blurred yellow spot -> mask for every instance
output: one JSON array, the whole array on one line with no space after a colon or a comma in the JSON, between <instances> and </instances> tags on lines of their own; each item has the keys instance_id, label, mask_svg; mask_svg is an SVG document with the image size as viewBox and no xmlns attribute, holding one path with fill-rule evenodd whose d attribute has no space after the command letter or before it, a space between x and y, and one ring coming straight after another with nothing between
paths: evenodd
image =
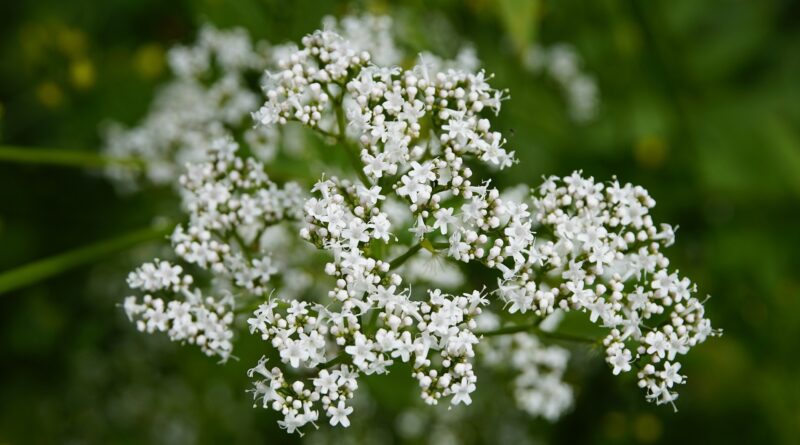
<instances>
[{"instance_id":1,"label":"blurred yellow spot","mask_svg":"<svg viewBox=\"0 0 800 445\"><path fill-rule=\"evenodd\" d=\"M633 427L634 436L639 442L646 443L651 443L657 440L661 436L663 427L661 422L658 418L651 414L641 414L635 419Z\"/></svg>"},{"instance_id":2,"label":"blurred yellow spot","mask_svg":"<svg viewBox=\"0 0 800 445\"><path fill-rule=\"evenodd\" d=\"M389 11L389 4L384 1L376 1L370 2L367 6L366 11L373 14L382 15L386 15Z\"/></svg>"},{"instance_id":3,"label":"blurred yellow spot","mask_svg":"<svg viewBox=\"0 0 800 445\"><path fill-rule=\"evenodd\" d=\"M56 37L56 42L59 48L65 55L76 58L84 54L86 49L86 35L82 31L64 26L59 26Z\"/></svg>"},{"instance_id":4,"label":"blurred yellow spot","mask_svg":"<svg viewBox=\"0 0 800 445\"><path fill-rule=\"evenodd\" d=\"M613 28L612 35L617 48L625 54L634 54L640 51L642 44L642 36L638 29L630 21L624 21L619 23Z\"/></svg>"},{"instance_id":5,"label":"blurred yellow spot","mask_svg":"<svg viewBox=\"0 0 800 445\"><path fill-rule=\"evenodd\" d=\"M489 0L468 0L467 3L471 9L475 12L483 12L487 10L491 5Z\"/></svg>"},{"instance_id":6,"label":"blurred yellow spot","mask_svg":"<svg viewBox=\"0 0 800 445\"><path fill-rule=\"evenodd\" d=\"M607 438L617 440L623 438L626 434L627 427L626 418L621 412L611 412L606 415L604 422L604 431Z\"/></svg>"},{"instance_id":7,"label":"blurred yellow spot","mask_svg":"<svg viewBox=\"0 0 800 445\"><path fill-rule=\"evenodd\" d=\"M137 73L143 78L150 79L158 77L163 71L165 63L164 49L158 44L153 43L144 45L137 50L134 56L134 67Z\"/></svg>"},{"instance_id":8,"label":"blurred yellow spot","mask_svg":"<svg viewBox=\"0 0 800 445\"><path fill-rule=\"evenodd\" d=\"M87 89L93 86L95 81L95 72L94 67L91 61L87 59L79 59L70 64L70 79L72 84L78 89Z\"/></svg>"},{"instance_id":9,"label":"blurred yellow spot","mask_svg":"<svg viewBox=\"0 0 800 445\"><path fill-rule=\"evenodd\" d=\"M657 136L645 136L638 141L634 148L634 154L637 161L642 166L650 168L657 168L661 166L665 160L668 148L664 140Z\"/></svg>"},{"instance_id":10,"label":"blurred yellow spot","mask_svg":"<svg viewBox=\"0 0 800 445\"><path fill-rule=\"evenodd\" d=\"M60 87L52 81L44 81L36 89L36 95L39 101L45 106L49 108L55 108L59 106L63 103L64 96Z\"/></svg>"}]
</instances>

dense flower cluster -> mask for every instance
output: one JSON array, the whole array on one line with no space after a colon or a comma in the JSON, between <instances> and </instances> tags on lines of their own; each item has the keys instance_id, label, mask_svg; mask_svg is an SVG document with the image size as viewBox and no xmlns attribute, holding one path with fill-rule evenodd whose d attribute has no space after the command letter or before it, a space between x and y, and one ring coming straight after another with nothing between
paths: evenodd
<instances>
[{"instance_id":1,"label":"dense flower cluster","mask_svg":"<svg viewBox=\"0 0 800 445\"><path fill-rule=\"evenodd\" d=\"M217 355L224 361L231 355L233 334L232 325L234 318L231 309L233 302L230 295L220 299L204 297L200 289L191 287L193 280L190 275L182 275L183 268L157 259L152 263L146 263L129 275L128 283L131 288L146 292L140 303L135 296L126 297L124 304L125 312L131 320L136 320L137 329L145 333L166 332L173 341L185 342L198 345L208 356ZM183 301L172 299L166 300L150 295L157 292L181 296Z\"/></svg>"},{"instance_id":2,"label":"dense flower cluster","mask_svg":"<svg viewBox=\"0 0 800 445\"><path fill-rule=\"evenodd\" d=\"M480 320L493 319L496 328L505 329L499 319L526 317L551 321L555 311L581 311L608 332L603 342L614 375L637 368L648 398L660 404L675 400L674 385L684 381L676 358L714 333L690 282L670 270L661 250L673 242L674 232L669 225L656 226L648 213L655 203L641 186L597 183L576 173L565 178L549 178L530 196L515 189L502 191L472 171L504 170L518 162L502 134L491 127L490 116L499 112L504 93L490 86L491 77L476 69L474 54L466 49L455 62L422 54L415 66L403 68L386 19L372 17L359 22L327 20L326 28L304 37L300 48L285 47L275 53L274 69L263 76L264 105L253 112L257 132L278 133L291 123L316 131L352 163L351 177L327 173L305 194L298 183L275 184L267 177L262 163L242 154L237 144L225 136L203 146L209 158L189 165L180 182L189 223L176 229L171 240L178 258L211 277L208 294L223 298L202 297L182 268L159 260L130 274L129 286L147 293L140 304L135 296L126 300L125 309L141 330L167 332L173 340L199 344L206 353L229 357L235 310L246 315L249 330L272 346L250 372L255 403L281 413L280 426L293 433L325 416L331 425L349 426L353 398L363 375L386 374L396 363L408 363L425 403L471 404L477 381L473 363L481 337ZM514 371L513 395L524 411L553 420L572 405L572 392L562 379L569 355L565 349L545 344L548 328L530 321L510 337L485 336L481 350L488 366ZM315 248L324 259L313 280L317 288L291 288L292 274L314 267L312 255L298 251L282 264L273 256L269 233L275 226L296 230L306 246ZM464 288L459 264L482 265L499 278L496 290ZM447 261L444 277L421 269L419 261ZM181 298L168 301L149 295L157 290ZM185 53L180 66L196 66Z\"/></svg>"},{"instance_id":3,"label":"dense flower cluster","mask_svg":"<svg viewBox=\"0 0 800 445\"><path fill-rule=\"evenodd\" d=\"M257 332L280 352L280 359L291 368L319 368L308 389L303 379L288 381L279 366L268 370L265 357L248 373L257 379L253 394L266 407L271 407L285 415L280 424L290 432L318 419L320 408L329 418L330 424L347 426L351 409L346 403L353 395L359 374L383 374L396 360L413 363L414 377L418 380L424 401L433 405L442 397L451 396L451 403L471 403L470 394L475 388L475 377L469 360L474 354L472 345L479 341L470 328L474 326L473 316L480 313L480 305L486 302L479 291L455 297L431 290L426 301L411 301L407 292L396 292L396 286L385 287L378 285L375 292L364 301L343 294L336 308L296 301L272 300L260 306L248 321L251 332ZM373 321L372 326L362 326L365 319ZM348 360L352 365L338 365L341 360Z\"/></svg>"},{"instance_id":4,"label":"dense flower cluster","mask_svg":"<svg viewBox=\"0 0 800 445\"><path fill-rule=\"evenodd\" d=\"M190 217L188 227L178 226L172 235L172 243L176 253L187 262L212 271L215 275L232 279L237 286L255 295L267 293L266 284L278 270L270 254L262 255L259 247L262 233L271 226L282 221L299 219L304 198L302 190L297 183L286 183L282 189L268 179L262 164L252 158L243 159L235 155L239 144L222 138L214 147L209 162L188 165L186 174L181 177L184 202Z\"/></svg>"},{"instance_id":5,"label":"dense flower cluster","mask_svg":"<svg viewBox=\"0 0 800 445\"><path fill-rule=\"evenodd\" d=\"M134 296L126 298L125 309L130 319L137 319L139 330L168 332L172 340L199 344L208 355L216 354L226 361L231 351L233 290L244 291L257 298L268 293L267 283L280 269L270 254L261 248L262 238L269 227L281 221L299 219L303 200L303 193L297 184L289 183L280 188L268 179L261 164L251 158L245 160L235 155L237 144L222 138L213 148L210 161L189 165L187 173L181 177L184 203L190 217L188 225L175 228L171 238L174 251L183 261L211 272L216 278L212 292L224 298L203 297L200 289L189 289L194 280L191 275L182 275L183 267L163 261L145 264L129 275L128 283L131 288L147 292L140 305ZM148 294L161 291L184 300L165 301Z\"/></svg>"},{"instance_id":6,"label":"dense flower cluster","mask_svg":"<svg viewBox=\"0 0 800 445\"><path fill-rule=\"evenodd\" d=\"M549 291L530 292L533 281L519 276L505 276L505 293L521 311L529 310L540 315L551 313L557 307L566 311L579 310L588 313L591 320L611 330L603 341L614 375L638 368L639 386L647 390L647 397L659 404L672 402L677 396L672 386L685 382L675 358L716 333L705 316L702 302L693 295L696 289L690 280L668 269L669 261L660 250L674 243L674 229L666 224L656 225L648 212L656 203L643 188L629 184L621 185L615 180L608 184L599 183L576 172L565 178L549 177L534 194L535 219L540 237L528 265L540 282L554 284Z\"/></svg>"},{"instance_id":7,"label":"dense flower cluster","mask_svg":"<svg viewBox=\"0 0 800 445\"><path fill-rule=\"evenodd\" d=\"M570 117L577 122L586 122L592 120L597 114L599 92L595 79L590 75L582 71L582 59L573 46L565 43L560 43L546 48L539 45L533 45L526 55L524 63L529 70L535 73L544 72L554 80L563 91L567 101Z\"/></svg>"}]
</instances>

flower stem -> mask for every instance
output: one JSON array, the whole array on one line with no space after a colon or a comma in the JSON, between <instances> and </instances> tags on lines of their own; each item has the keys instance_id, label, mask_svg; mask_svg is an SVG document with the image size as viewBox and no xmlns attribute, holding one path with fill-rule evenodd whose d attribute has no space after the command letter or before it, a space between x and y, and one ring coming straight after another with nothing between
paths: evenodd
<instances>
[{"instance_id":1,"label":"flower stem","mask_svg":"<svg viewBox=\"0 0 800 445\"><path fill-rule=\"evenodd\" d=\"M592 344L597 342L599 340L586 337L578 336L570 334L555 332L544 331L538 327L539 322L531 324L526 324L506 326L495 330L477 333L476 335L486 337L507 335L522 332L528 332L535 333L537 336L554 340L567 341L571 342Z\"/></svg>"},{"instance_id":2,"label":"flower stem","mask_svg":"<svg viewBox=\"0 0 800 445\"><path fill-rule=\"evenodd\" d=\"M330 360L317 366L318 369L327 369L332 367L338 364L346 362L346 361L349 356L345 353L342 353Z\"/></svg>"},{"instance_id":3,"label":"flower stem","mask_svg":"<svg viewBox=\"0 0 800 445\"><path fill-rule=\"evenodd\" d=\"M532 331L536 327L533 325L524 324L522 325L513 325L507 326L494 330L476 333L477 336L482 336L486 337L499 336L517 333L521 332Z\"/></svg>"},{"instance_id":4,"label":"flower stem","mask_svg":"<svg viewBox=\"0 0 800 445\"><path fill-rule=\"evenodd\" d=\"M146 241L157 239L166 235L171 231L171 224L163 224L158 226L134 231L109 240L102 241L48 258L36 261L0 274L0 294L6 293L43 280L59 274L84 264L88 264L110 254L130 248Z\"/></svg>"},{"instance_id":5,"label":"flower stem","mask_svg":"<svg viewBox=\"0 0 800 445\"><path fill-rule=\"evenodd\" d=\"M334 103L334 108L337 121L338 132L337 137L338 142L342 145L350 161L350 162L364 186L369 187L372 185L370 181L364 172L361 159L358 151L358 147L350 145L346 138L346 121L343 106L343 93Z\"/></svg>"},{"instance_id":6,"label":"flower stem","mask_svg":"<svg viewBox=\"0 0 800 445\"><path fill-rule=\"evenodd\" d=\"M141 170L144 164L141 160L133 158L123 158L111 157L92 152L76 150L13 146L0 146L0 162L12 162L28 164L38 164L85 168L100 168L110 166L118 166Z\"/></svg>"},{"instance_id":7,"label":"flower stem","mask_svg":"<svg viewBox=\"0 0 800 445\"><path fill-rule=\"evenodd\" d=\"M579 336L570 334L555 332L544 331L538 328L533 330L538 336L546 338L553 340L565 341L578 343L593 344L597 343L600 340L587 337Z\"/></svg>"},{"instance_id":8,"label":"flower stem","mask_svg":"<svg viewBox=\"0 0 800 445\"><path fill-rule=\"evenodd\" d=\"M417 243L400 256L390 261L389 266L390 264L390 269L394 269L398 267L404 263L415 254L423 247L422 243Z\"/></svg>"}]
</instances>

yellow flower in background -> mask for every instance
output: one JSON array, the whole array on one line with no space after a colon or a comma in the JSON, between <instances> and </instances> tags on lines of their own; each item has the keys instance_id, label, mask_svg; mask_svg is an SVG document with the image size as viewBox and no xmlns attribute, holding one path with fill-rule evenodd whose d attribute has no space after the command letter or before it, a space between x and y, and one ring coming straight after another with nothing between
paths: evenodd
<instances>
[{"instance_id":1,"label":"yellow flower in background","mask_svg":"<svg viewBox=\"0 0 800 445\"><path fill-rule=\"evenodd\" d=\"M55 27L56 41L56 45L61 52L71 58L77 58L82 56L85 54L87 47L87 41L86 34L81 30L72 28L65 24L57 24Z\"/></svg>"},{"instance_id":2,"label":"yellow flower in background","mask_svg":"<svg viewBox=\"0 0 800 445\"><path fill-rule=\"evenodd\" d=\"M41 104L48 108L57 108L63 103L64 95L62 90L55 82L49 81L41 82L36 89L36 94L37 98Z\"/></svg>"},{"instance_id":3,"label":"yellow flower in background","mask_svg":"<svg viewBox=\"0 0 800 445\"><path fill-rule=\"evenodd\" d=\"M641 138L637 141L634 147L634 157L639 164L645 167L654 169L662 166L667 156L668 148L667 144L661 137L654 135L649 135Z\"/></svg>"},{"instance_id":4,"label":"yellow flower in background","mask_svg":"<svg viewBox=\"0 0 800 445\"><path fill-rule=\"evenodd\" d=\"M70 77L70 81L76 89L83 90L90 88L95 84L95 71L93 63L89 59L83 58L73 61L70 65L69 73Z\"/></svg>"},{"instance_id":5,"label":"yellow flower in background","mask_svg":"<svg viewBox=\"0 0 800 445\"><path fill-rule=\"evenodd\" d=\"M19 32L25 68L30 71L35 87L34 93L38 101L47 108L58 108L64 101L66 93L65 89L86 90L94 86L96 82L96 72L94 64L87 55L89 43L87 35L84 31L58 21L48 20L40 22L33 22L23 25ZM54 72L59 74L54 77Z\"/></svg>"},{"instance_id":6,"label":"yellow flower in background","mask_svg":"<svg viewBox=\"0 0 800 445\"><path fill-rule=\"evenodd\" d=\"M663 426L660 420L655 416L647 412L636 417L633 426L633 432L637 441L641 443L652 443L659 439L662 433Z\"/></svg>"},{"instance_id":7,"label":"yellow flower in background","mask_svg":"<svg viewBox=\"0 0 800 445\"><path fill-rule=\"evenodd\" d=\"M162 46L156 43L149 43L138 48L134 55L134 59L133 63L135 71L143 78L148 79L152 79L156 78L163 72L165 65L165 52Z\"/></svg>"}]
</instances>

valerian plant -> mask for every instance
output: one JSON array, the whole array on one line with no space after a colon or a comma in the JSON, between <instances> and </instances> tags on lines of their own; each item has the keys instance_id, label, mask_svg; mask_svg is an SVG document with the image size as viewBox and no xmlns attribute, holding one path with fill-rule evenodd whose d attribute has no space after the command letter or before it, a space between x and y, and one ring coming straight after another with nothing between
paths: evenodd
<instances>
[{"instance_id":1,"label":"valerian plant","mask_svg":"<svg viewBox=\"0 0 800 445\"><path fill-rule=\"evenodd\" d=\"M518 162L491 121L507 94L495 88L470 51L451 62L423 53L414 65L404 67L387 18L366 17L327 21L324 29L303 37L301 45L273 48L271 54L258 53L243 34L205 31L197 46L178 49L171 57L180 84L189 83L197 105L179 113L167 98L133 135L151 141L158 159L186 159L165 149L190 150L199 160L188 164L178 183L189 219L170 236L177 261L154 260L131 272L127 283L141 295L125 298L124 309L142 332L164 332L175 341L197 345L205 353L225 361L232 356L235 337L248 333L264 339L265 356L249 370L255 404L281 413L280 426L292 433L322 421L347 427L354 412L352 401L363 375L386 374L404 362L418 384L421 399L427 403L469 404L480 386L474 369L476 361L515 372L512 391L521 409L553 421L572 404L572 390L562 379L570 352L549 342L572 339L555 331L559 313L580 311L607 333L599 339L612 374L635 372L647 399L658 404L675 402L677 385L684 383L679 357L717 332L713 330L691 281L672 270L662 250L674 242L673 227L655 223L649 214L655 203L645 189L617 181L601 182L577 172L565 177L548 177L539 187L501 190L475 171L500 172ZM350 172L326 171L312 183L271 180L266 170L281 170L258 144L252 134L279 135L288 124L309 128L350 161ZM224 74L214 82L198 81L212 62L234 73L262 65L267 71L261 78L263 105L254 106L252 94L228 92L233 101L210 101L221 82L244 86ZM494 278L477 288L468 286L458 265L485 267ZM444 275L421 263L432 257L443 262ZM205 136L173 143L193 127ZM526 323L507 325L508 314L524 317ZM251 107L254 126L245 124L245 107ZM290 244L293 255L277 254Z\"/></svg>"}]
</instances>

